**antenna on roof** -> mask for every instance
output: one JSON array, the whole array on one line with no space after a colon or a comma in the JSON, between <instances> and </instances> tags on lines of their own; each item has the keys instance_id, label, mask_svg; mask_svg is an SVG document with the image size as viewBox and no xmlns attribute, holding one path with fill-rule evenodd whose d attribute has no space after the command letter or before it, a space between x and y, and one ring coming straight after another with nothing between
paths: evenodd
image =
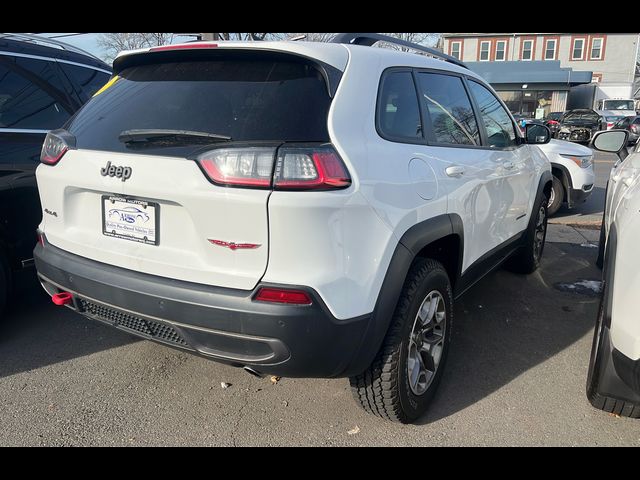
<instances>
[{"instance_id":1,"label":"antenna on roof","mask_svg":"<svg viewBox=\"0 0 640 480\"><path fill-rule=\"evenodd\" d=\"M464 63L454 57L450 56L432 48L392 37L375 33L341 33L332 38L331 43L337 43L370 46L378 42L383 42L406 47L414 50L423 52L448 62L469 69Z\"/></svg>"},{"instance_id":2,"label":"antenna on roof","mask_svg":"<svg viewBox=\"0 0 640 480\"><path fill-rule=\"evenodd\" d=\"M306 34L302 34L291 38L290 41L296 41L303 40L307 38L307 36Z\"/></svg>"}]
</instances>

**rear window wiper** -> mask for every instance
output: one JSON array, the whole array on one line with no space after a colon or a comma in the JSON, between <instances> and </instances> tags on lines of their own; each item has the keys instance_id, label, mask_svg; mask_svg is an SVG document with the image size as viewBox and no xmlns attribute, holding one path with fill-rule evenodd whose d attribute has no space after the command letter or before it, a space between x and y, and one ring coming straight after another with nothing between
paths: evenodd
<instances>
[{"instance_id":1,"label":"rear window wiper","mask_svg":"<svg viewBox=\"0 0 640 480\"><path fill-rule=\"evenodd\" d=\"M118 138L120 142L130 145L147 144L151 143L155 144L174 145L178 143L194 144L192 143L205 144L230 141L233 139L229 136L205 132L165 129L133 129L123 131L119 134Z\"/></svg>"}]
</instances>

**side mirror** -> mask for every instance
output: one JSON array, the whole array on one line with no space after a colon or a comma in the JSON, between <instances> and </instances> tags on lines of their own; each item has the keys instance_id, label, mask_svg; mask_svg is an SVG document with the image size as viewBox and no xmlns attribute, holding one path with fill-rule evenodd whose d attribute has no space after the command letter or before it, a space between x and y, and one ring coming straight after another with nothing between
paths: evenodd
<instances>
[{"instance_id":1,"label":"side mirror","mask_svg":"<svg viewBox=\"0 0 640 480\"><path fill-rule=\"evenodd\" d=\"M629 133L625 130L615 129L597 132L593 137L590 146L596 150L611 153L616 153L622 161L627 155L626 147L628 140Z\"/></svg>"},{"instance_id":2,"label":"side mirror","mask_svg":"<svg viewBox=\"0 0 640 480\"><path fill-rule=\"evenodd\" d=\"M527 124L525 127L525 139L526 143L531 144L544 144L549 143L551 136L550 130L547 126L539 124Z\"/></svg>"}]
</instances>

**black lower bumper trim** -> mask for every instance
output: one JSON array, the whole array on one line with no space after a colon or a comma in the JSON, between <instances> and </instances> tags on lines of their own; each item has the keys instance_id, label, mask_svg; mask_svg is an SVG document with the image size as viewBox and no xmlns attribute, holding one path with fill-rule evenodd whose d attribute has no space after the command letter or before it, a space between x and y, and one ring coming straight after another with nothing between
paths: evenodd
<instances>
[{"instance_id":1,"label":"black lower bumper trim","mask_svg":"<svg viewBox=\"0 0 640 480\"><path fill-rule=\"evenodd\" d=\"M335 319L315 290L302 286L288 286L306 290L314 300L312 305L292 305L272 304L252 301L255 292L202 285L155 276L101 263L75 255L48 244L44 247L38 244L34 251L36 269L45 289L51 294L66 290L74 295L73 309L90 318L104 322L138 336L194 352L213 359L238 366L248 366L261 373L297 377L334 377L354 375L351 365L361 365L357 354L370 319L370 315L344 320Z\"/></svg>"}]
</instances>

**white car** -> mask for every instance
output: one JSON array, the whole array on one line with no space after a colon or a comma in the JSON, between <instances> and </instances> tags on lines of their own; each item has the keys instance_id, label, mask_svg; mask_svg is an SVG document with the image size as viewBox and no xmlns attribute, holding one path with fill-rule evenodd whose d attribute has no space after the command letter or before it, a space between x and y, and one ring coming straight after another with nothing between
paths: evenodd
<instances>
[{"instance_id":1,"label":"white car","mask_svg":"<svg viewBox=\"0 0 640 480\"><path fill-rule=\"evenodd\" d=\"M640 264L637 260L637 247L640 234L640 145L636 145L635 149L627 156L626 148L628 132L624 130L611 130L598 133L593 139L593 147L597 150L616 153L621 157L611 172L607 187L606 201L601 232L599 261L602 259L604 288L595 329L587 382L587 396L594 407L619 415L640 419L640 323L638 315L637 295L640 290Z\"/></svg>"},{"instance_id":2,"label":"white car","mask_svg":"<svg viewBox=\"0 0 640 480\"><path fill-rule=\"evenodd\" d=\"M552 139L549 143L537 146L545 153L551 163L553 176L553 186L549 200L548 212L550 216L556 213L564 202L568 208L572 208L586 201L594 189L595 177L593 166L593 151L587 147L576 143L563 140Z\"/></svg>"},{"instance_id":3,"label":"white car","mask_svg":"<svg viewBox=\"0 0 640 480\"><path fill-rule=\"evenodd\" d=\"M442 376L452 334L453 301L507 258L514 269L527 274L537 269L544 247L552 179L549 161L535 145L550 141L547 127L529 124L523 137L506 107L489 85L456 59L418 45L402 43L440 58L367 46L379 40L396 43L396 39L372 34L341 34L331 42L205 42L149 48L120 54L114 62L114 77L63 129L48 134L36 174L44 213L35 258L39 278L54 302L135 334L261 374L306 377L350 377L355 397L367 411L394 421L411 422L424 412ZM147 212L148 220L132 217L133 223L107 217L109 210L131 207Z\"/></svg>"}]
</instances>

